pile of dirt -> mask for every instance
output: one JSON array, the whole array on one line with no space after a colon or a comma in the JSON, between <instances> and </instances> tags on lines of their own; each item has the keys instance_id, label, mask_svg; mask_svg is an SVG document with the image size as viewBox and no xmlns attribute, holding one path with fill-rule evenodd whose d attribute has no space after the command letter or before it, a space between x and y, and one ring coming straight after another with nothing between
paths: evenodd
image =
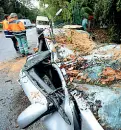
<instances>
[{"instance_id":1,"label":"pile of dirt","mask_svg":"<svg viewBox=\"0 0 121 130\"><path fill-rule=\"evenodd\" d=\"M80 30L80 31L75 30L71 30L67 29L65 34L58 36L56 36L56 39L57 43L65 44L67 47L68 48L74 51L75 52L79 52L79 54L84 55L90 54L90 52L94 49L95 45L96 44L92 41L93 40L89 38L89 34L85 32Z\"/></svg>"},{"instance_id":2,"label":"pile of dirt","mask_svg":"<svg viewBox=\"0 0 121 130\"><path fill-rule=\"evenodd\" d=\"M71 38L70 40L66 37L68 36L62 35L58 35L60 36L56 36L56 41L57 43L66 44L70 44L71 42Z\"/></svg>"}]
</instances>

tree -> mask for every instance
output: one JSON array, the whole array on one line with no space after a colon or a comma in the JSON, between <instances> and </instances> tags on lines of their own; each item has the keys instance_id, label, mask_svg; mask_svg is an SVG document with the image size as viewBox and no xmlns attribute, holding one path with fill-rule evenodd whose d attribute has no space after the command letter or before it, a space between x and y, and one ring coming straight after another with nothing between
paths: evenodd
<instances>
[{"instance_id":1,"label":"tree","mask_svg":"<svg viewBox=\"0 0 121 130\"><path fill-rule=\"evenodd\" d=\"M2 7L0 7L0 19L3 19L4 11Z\"/></svg>"},{"instance_id":2,"label":"tree","mask_svg":"<svg viewBox=\"0 0 121 130\"><path fill-rule=\"evenodd\" d=\"M61 0L60 1L58 0L41 0L40 3L41 12L46 15L51 19L53 19L57 11L61 8L61 3L62 5ZM45 4L48 4L49 6L49 7L45 9Z\"/></svg>"},{"instance_id":3,"label":"tree","mask_svg":"<svg viewBox=\"0 0 121 130\"><path fill-rule=\"evenodd\" d=\"M91 5L89 4L90 2L86 0L81 1L79 0L71 0L71 5L73 17L73 23L76 24L81 24L81 21L83 17L89 18L88 17L89 15L93 13L93 11L91 7L92 6L89 7L88 5Z\"/></svg>"},{"instance_id":4,"label":"tree","mask_svg":"<svg viewBox=\"0 0 121 130\"><path fill-rule=\"evenodd\" d=\"M99 20L100 18L105 22L107 22L109 27L109 31L110 39L113 41L119 42L120 41L121 31L121 18L120 20L121 12L121 0L98 0L96 4L95 5L95 11L96 19Z\"/></svg>"},{"instance_id":5,"label":"tree","mask_svg":"<svg viewBox=\"0 0 121 130\"><path fill-rule=\"evenodd\" d=\"M49 4L49 9L48 7L45 11L48 16L52 18L51 19L54 17L56 12L61 8L63 8L63 12L61 13L60 17L57 17L55 21L59 20L60 19L62 21L69 22L67 23L80 24L83 16L88 17L88 15L92 13L93 12L91 7L93 7L94 0L90 1L86 0L79 1L81 0L41 0L40 3L41 1L41 5L43 5L43 3Z\"/></svg>"},{"instance_id":6,"label":"tree","mask_svg":"<svg viewBox=\"0 0 121 130\"><path fill-rule=\"evenodd\" d=\"M35 21L37 15L39 15L40 11L32 5L31 0L8 0L10 1L6 0L0 0L0 18L2 21L4 14L9 14L13 12L16 12L18 14L19 18L28 18L33 21Z\"/></svg>"}]
</instances>

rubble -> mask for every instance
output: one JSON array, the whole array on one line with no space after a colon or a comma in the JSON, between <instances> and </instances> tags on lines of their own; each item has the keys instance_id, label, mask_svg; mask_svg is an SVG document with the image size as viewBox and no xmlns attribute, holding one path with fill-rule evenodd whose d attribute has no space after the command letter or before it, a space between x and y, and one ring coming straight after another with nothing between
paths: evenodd
<instances>
[{"instance_id":1,"label":"rubble","mask_svg":"<svg viewBox=\"0 0 121 130\"><path fill-rule=\"evenodd\" d=\"M86 56L82 56L81 53L77 54L78 50L74 50L72 42L72 38L71 40L67 42L61 39L62 40L57 42L59 42L63 41L62 45L63 45L71 50L73 50L74 53L66 55L67 56L63 58L59 61L61 62L60 67L65 69L68 77L68 80L66 80L69 86L70 86L77 90L77 91L73 93L81 107L80 109L85 111L89 108L93 113L99 122L103 127L106 130L120 130L121 128L120 111L121 107L120 103L121 99L121 89L120 91L121 85L119 84L121 81L121 60L120 62L121 56L121 49L120 45L114 45L116 44L108 45L104 45L104 46L97 49L94 49L92 46L89 52L91 52L90 55L86 55L90 53L85 52L86 48L88 50L89 49L85 47L83 51L81 52ZM66 43L71 46L72 47L67 46ZM115 85L111 85L115 83L117 84ZM76 42L76 37L75 40ZM80 59L79 61L77 60ZM99 85L97 86L94 85Z\"/></svg>"},{"instance_id":2,"label":"rubble","mask_svg":"<svg viewBox=\"0 0 121 130\"><path fill-rule=\"evenodd\" d=\"M117 80L121 80L121 71L112 69L113 68L107 67L103 70L102 75L100 80L102 84L107 84L112 83L112 82Z\"/></svg>"},{"instance_id":3,"label":"rubble","mask_svg":"<svg viewBox=\"0 0 121 130\"><path fill-rule=\"evenodd\" d=\"M56 38L57 44L54 45L51 49L54 53L54 55L57 54L56 61L56 63L58 59L58 63L61 69L65 69L67 76L67 84L71 86L72 88L73 84L75 89L77 90L74 95L78 98L77 102L81 99L80 104L81 109L90 109L93 113L102 126L107 130L109 128L109 130L113 129L114 130L119 130L121 127L120 112L120 108L121 108L120 104L121 96L120 98L121 91L118 89L114 90L114 87L110 87L110 85L114 83L116 80L116 82L121 80L121 66L120 62L121 54L121 49L120 45L116 45L114 44L110 45L104 44L103 47L98 47L100 48L95 49L95 43L90 39L89 38L89 34L81 30L72 30L66 29L63 31L57 32ZM52 39L51 39L47 37L48 43L50 43ZM37 92L36 94L31 95L32 97L36 97ZM100 86L105 86L106 87L98 87ZM87 84L85 85L81 84L83 83ZM93 86L99 84L99 86ZM84 103L82 102L86 102L86 104ZM108 127L109 125L111 128ZM35 50L36 52L36 47ZM93 85L88 85L91 84Z\"/></svg>"},{"instance_id":4,"label":"rubble","mask_svg":"<svg viewBox=\"0 0 121 130\"><path fill-rule=\"evenodd\" d=\"M121 46L116 44L111 44L113 45L106 45L95 50L93 50L92 55L95 56L100 57L98 58L102 57L106 59L115 60L120 60L121 58Z\"/></svg>"},{"instance_id":5,"label":"rubble","mask_svg":"<svg viewBox=\"0 0 121 130\"><path fill-rule=\"evenodd\" d=\"M63 28L68 29L81 29L83 27L80 25L66 25L64 26L63 27Z\"/></svg>"},{"instance_id":6,"label":"rubble","mask_svg":"<svg viewBox=\"0 0 121 130\"><path fill-rule=\"evenodd\" d=\"M120 103L121 99L121 89L112 89L107 87L103 88L105 87L93 86L95 85L81 84L73 83L74 87L75 88L79 91L75 92L74 91L74 96L76 96L77 101L82 110L90 109L93 113L101 125L103 126L104 130L119 130L121 129L121 125L120 112L121 107ZM78 93L80 94L77 94Z\"/></svg>"},{"instance_id":7,"label":"rubble","mask_svg":"<svg viewBox=\"0 0 121 130\"><path fill-rule=\"evenodd\" d=\"M56 48L58 54L59 52L61 56L61 57L58 62L62 64L60 64L60 69L61 67L65 68L66 72L68 76L68 81L72 82L76 82L94 84L103 86L106 85L110 85L115 82L121 80L121 76L120 72L121 68L121 62L118 60L114 60L114 54L110 53L109 49L110 50L116 49L120 49L120 45L106 45L108 46L101 47L95 50L93 50L91 55L83 56L80 55L76 53L70 52L72 51L65 47L65 46L60 49ZM112 74L111 70L115 72ZM107 71L108 75L105 75ZM55 46L58 47L58 45Z\"/></svg>"},{"instance_id":8,"label":"rubble","mask_svg":"<svg viewBox=\"0 0 121 130\"><path fill-rule=\"evenodd\" d=\"M67 34L70 39L71 39L71 43L67 45L69 46L68 47L74 50L74 51L78 51L80 53L78 54L85 55L90 54L90 53L94 48L95 47L95 43L90 39L89 38L89 34L84 32L80 30L74 31L76 30L72 30L67 33Z\"/></svg>"},{"instance_id":9,"label":"rubble","mask_svg":"<svg viewBox=\"0 0 121 130\"><path fill-rule=\"evenodd\" d=\"M87 60L82 58L81 57L79 62L76 58L74 60L73 57L71 62L61 62L60 68L64 68L66 71L67 75L69 79L68 81L73 82L71 81L75 82L86 83L99 85L103 86L104 85L110 85L116 81L117 81L121 80L121 67L119 62L114 61L108 62L110 61L105 62L107 61L101 61L96 63L90 62Z\"/></svg>"},{"instance_id":10,"label":"rubble","mask_svg":"<svg viewBox=\"0 0 121 130\"><path fill-rule=\"evenodd\" d=\"M56 42L59 43L63 44L68 48L74 51L74 52L78 52L79 54L84 55L90 54L90 52L94 49L95 45L95 43L89 38L89 34L87 32L80 30L76 30L66 29L65 33L58 35L55 36Z\"/></svg>"}]
</instances>

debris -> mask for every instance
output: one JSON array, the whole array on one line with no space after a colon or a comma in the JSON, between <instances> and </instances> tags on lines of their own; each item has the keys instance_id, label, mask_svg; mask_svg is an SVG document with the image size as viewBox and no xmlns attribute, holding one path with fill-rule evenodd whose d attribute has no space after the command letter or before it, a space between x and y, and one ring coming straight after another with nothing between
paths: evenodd
<instances>
[{"instance_id":1,"label":"debris","mask_svg":"<svg viewBox=\"0 0 121 130\"><path fill-rule=\"evenodd\" d=\"M39 48L33 48L33 49L35 53L39 51Z\"/></svg>"},{"instance_id":2,"label":"debris","mask_svg":"<svg viewBox=\"0 0 121 130\"><path fill-rule=\"evenodd\" d=\"M19 127L17 123L15 126L15 128L18 128Z\"/></svg>"},{"instance_id":3,"label":"debris","mask_svg":"<svg viewBox=\"0 0 121 130\"><path fill-rule=\"evenodd\" d=\"M95 43L90 39L89 38L89 34L84 32L80 30L76 31L78 30L69 30L69 33L67 30L67 36L70 37L71 41L70 44L67 45L69 48L75 51L79 52L79 54L84 55L90 54L90 52L94 49L95 45Z\"/></svg>"},{"instance_id":4,"label":"debris","mask_svg":"<svg viewBox=\"0 0 121 130\"><path fill-rule=\"evenodd\" d=\"M12 80L9 80L5 81L5 83L10 82L12 82Z\"/></svg>"},{"instance_id":5,"label":"debris","mask_svg":"<svg viewBox=\"0 0 121 130\"><path fill-rule=\"evenodd\" d=\"M77 76L79 72L78 70L69 70L71 71L68 70L66 71L69 76Z\"/></svg>"},{"instance_id":6,"label":"debris","mask_svg":"<svg viewBox=\"0 0 121 130\"><path fill-rule=\"evenodd\" d=\"M112 69L113 68L107 67L103 70L103 71L101 75L101 79L99 80L103 83L101 84L104 84L110 83L117 80L121 80L121 71Z\"/></svg>"},{"instance_id":7,"label":"debris","mask_svg":"<svg viewBox=\"0 0 121 130\"><path fill-rule=\"evenodd\" d=\"M70 77L70 81L71 83L74 79L74 77Z\"/></svg>"},{"instance_id":8,"label":"debris","mask_svg":"<svg viewBox=\"0 0 121 130\"><path fill-rule=\"evenodd\" d=\"M76 58L77 57L73 56L73 61L72 59L70 63L70 61L65 63L66 62L63 62L61 63L61 67L64 68L65 69L68 76L70 82L74 82L81 81L82 83L86 83L98 85L103 85L101 86L112 84L114 80L115 81L121 80L121 63L117 61L103 60L96 60L92 61L84 60L86 59L79 57L81 58ZM78 59L80 60L78 61L77 59Z\"/></svg>"},{"instance_id":9,"label":"debris","mask_svg":"<svg viewBox=\"0 0 121 130\"><path fill-rule=\"evenodd\" d=\"M0 99L0 101L3 101L3 99Z\"/></svg>"},{"instance_id":10,"label":"debris","mask_svg":"<svg viewBox=\"0 0 121 130\"><path fill-rule=\"evenodd\" d=\"M87 32L80 30L73 30L67 29L65 32L65 33L58 35L55 36L55 40L56 38L57 43L62 44L63 44L68 48L72 50L76 53L77 52L79 52L79 54L84 55L88 54L94 49L95 45L95 43L91 40L89 38L89 34Z\"/></svg>"},{"instance_id":11,"label":"debris","mask_svg":"<svg viewBox=\"0 0 121 130\"><path fill-rule=\"evenodd\" d=\"M121 123L120 114L121 102L120 104L121 98L121 89L113 89L106 87L107 88L92 85L84 84L78 84L74 83L77 88L77 89L80 93L80 95L77 95L78 101L77 103L81 104L83 110L87 108L87 109L90 108L93 113L94 114L96 118L102 126L107 126L103 128L106 128L108 127L110 129L104 129L107 130L120 130L121 128ZM85 99L86 104L84 107L82 100L82 98ZM85 88L87 89L82 89ZM81 98L80 96L81 94ZM75 95L76 97L76 94Z\"/></svg>"},{"instance_id":12,"label":"debris","mask_svg":"<svg viewBox=\"0 0 121 130\"><path fill-rule=\"evenodd\" d=\"M66 25L62 27L66 29L72 28L70 29L81 29L83 27L79 25Z\"/></svg>"}]
</instances>

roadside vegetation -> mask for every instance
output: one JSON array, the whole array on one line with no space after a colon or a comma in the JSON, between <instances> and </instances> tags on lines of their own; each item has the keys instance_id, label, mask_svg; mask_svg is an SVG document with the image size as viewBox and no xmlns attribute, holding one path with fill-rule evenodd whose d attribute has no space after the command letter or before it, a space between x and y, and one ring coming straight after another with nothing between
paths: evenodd
<instances>
[{"instance_id":1,"label":"roadside vegetation","mask_svg":"<svg viewBox=\"0 0 121 130\"><path fill-rule=\"evenodd\" d=\"M8 0L10 1L6 0L0 0L0 20L1 20L3 19L5 14L9 14L13 12L16 12L18 14L19 18L27 18L34 22L36 18L37 14L38 16L40 12L39 9L38 9L32 5L31 1L29 0L18 0L20 1L16 0Z\"/></svg>"},{"instance_id":2,"label":"roadside vegetation","mask_svg":"<svg viewBox=\"0 0 121 130\"><path fill-rule=\"evenodd\" d=\"M2 25L0 25L0 30L2 30Z\"/></svg>"},{"instance_id":3,"label":"roadside vegetation","mask_svg":"<svg viewBox=\"0 0 121 130\"><path fill-rule=\"evenodd\" d=\"M120 20L121 12L121 0L38 0L40 5L40 8L34 7L30 0L0 0L0 20L2 20L5 13L6 14L10 14L11 12L15 12L18 14L19 18L27 18L31 20L31 21L35 21L37 15L46 15L51 19L53 20L54 17L56 12L61 8L63 8L63 10L59 17L56 17L55 21L54 19L55 25L56 25L60 23L71 24L81 24L82 18L84 17L88 17L89 15L93 15L95 20L94 24L96 29L100 27L101 23L103 25L105 25L109 28L107 29L106 30L108 36L109 36L107 41L116 42L120 42L121 32L121 18ZM47 5L50 5L46 8L45 9L45 5L49 4Z\"/></svg>"},{"instance_id":4,"label":"roadside vegetation","mask_svg":"<svg viewBox=\"0 0 121 130\"><path fill-rule=\"evenodd\" d=\"M52 19L57 11L61 8L63 8L63 11L59 18L58 16L55 21L59 23L59 22L63 22L73 24L81 24L81 21L83 17L88 17L89 15L93 15L95 19L95 27L99 27L101 23L104 25L108 26L107 33L108 31L109 40L115 42L120 42L121 30L121 18L120 20L121 12L121 0L41 0L40 2L41 10L43 5L44 4L48 4L49 6L48 8L44 10L44 14L48 15L51 19Z\"/></svg>"}]
</instances>

